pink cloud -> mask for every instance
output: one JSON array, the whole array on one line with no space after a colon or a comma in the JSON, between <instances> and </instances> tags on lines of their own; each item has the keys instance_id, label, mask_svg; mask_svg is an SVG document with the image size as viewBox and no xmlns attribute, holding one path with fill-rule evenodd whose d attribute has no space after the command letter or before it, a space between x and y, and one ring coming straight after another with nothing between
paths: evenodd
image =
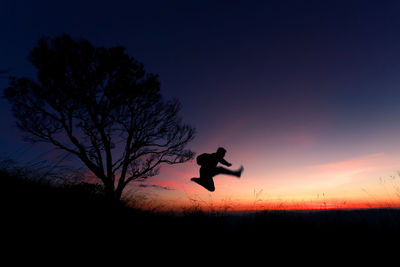
<instances>
[{"instance_id":1,"label":"pink cloud","mask_svg":"<svg viewBox=\"0 0 400 267\"><path fill-rule=\"evenodd\" d=\"M303 131L300 131L296 132L292 132L282 137L284 141L288 143L296 148L307 148L313 145L317 142L317 138L314 134Z\"/></svg>"},{"instance_id":2,"label":"pink cloud","mask_svg":"<svg viewBox=\"0 0 400 267\"><path fill-rule=\"evenodd\" d=\"M349 172L362 172L374 170L381 167L393 164L395 159L384 153L377 153L375 154L371 154L358 157L346 160L310 166L306 167L310 170L317 172L326 173Z\"/></svg>"}]
</instances>

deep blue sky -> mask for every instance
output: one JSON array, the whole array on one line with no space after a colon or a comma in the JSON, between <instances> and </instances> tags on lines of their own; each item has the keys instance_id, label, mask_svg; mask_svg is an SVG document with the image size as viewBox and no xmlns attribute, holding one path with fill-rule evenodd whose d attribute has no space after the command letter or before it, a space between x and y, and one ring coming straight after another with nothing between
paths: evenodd
<instances>
[{"instance_id":1,"label":"deep blue sky","mask_svg":"<svg viewBox=\"0 0 400 267\"><path fill-rule=\"evenodd\" d=\"M147 71L160 74L164 96L179 98L183 106L182 115L186 121L197 127L198 134L193 146L195 150L208 150L223 144L237 152L247 149L251 151L260 150L265 154L291 149L290 139L298 143L317 142L319 146L314 146L305 152L309 157L287 156L287 161L321 160L321 155L337 160L345 153L348 157L400 148L392 140L400 131L400 86L400 1L164 1L25 1L13 0L0 2L0 69L9 69L11 75L33 77L35 73L27 60L27 54L41 36L57 36L66 32L73 37L86 39L99 46L124 45L132 56L144 63ZM4 130L0 134L0 151L14 151L20 138L13 127L13 121L7 104L1 99L1 122ZM0 87L7 87L7 79L0 77Z\"/></svg>"}]
</instances>

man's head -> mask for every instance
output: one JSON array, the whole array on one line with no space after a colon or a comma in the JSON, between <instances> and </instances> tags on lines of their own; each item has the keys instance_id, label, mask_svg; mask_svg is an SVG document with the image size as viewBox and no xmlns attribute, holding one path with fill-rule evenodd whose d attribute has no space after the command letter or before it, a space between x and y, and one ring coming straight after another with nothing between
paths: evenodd
<instances>
[{"instance_id":1,"label":"man's head","mask_svg":"<svg viewBox=\"0 0 400 267\"><path fill-rule=\"evenodd\" d=\"M226 149L222 148L224 147L219 147L216 152L217 156L222 158L224 157L226 153Z\"/></svg>"}]
</instances>

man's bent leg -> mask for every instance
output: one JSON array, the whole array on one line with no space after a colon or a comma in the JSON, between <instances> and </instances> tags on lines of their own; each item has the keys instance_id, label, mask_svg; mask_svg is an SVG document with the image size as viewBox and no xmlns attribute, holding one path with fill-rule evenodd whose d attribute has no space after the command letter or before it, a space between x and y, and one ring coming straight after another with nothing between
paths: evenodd
<instances>
[{"instance_id":1,"label":"man's bent leg","mask_svg":"<svg viewBox=\"0 0 400 267\"><path fill-rule=\"evenodd\" d=\"M213 179L212 171L209 169L202 167L200 169L200 178L198 178L195 182L201 185L211 192L215 191L215 187Z\"/></svg>"},{"instance_id":2,"label":"man's bent leg","mask_svg":"<svg viewBox=\"0 0 400 267\"><path fill-rule=\"evenodd\" d=\"M200 185L202 186L211 192L214 192L215 190L215 188L214 183L212 178L191 178L191 181L195 182Z\"/></svg>"}]
</instances>

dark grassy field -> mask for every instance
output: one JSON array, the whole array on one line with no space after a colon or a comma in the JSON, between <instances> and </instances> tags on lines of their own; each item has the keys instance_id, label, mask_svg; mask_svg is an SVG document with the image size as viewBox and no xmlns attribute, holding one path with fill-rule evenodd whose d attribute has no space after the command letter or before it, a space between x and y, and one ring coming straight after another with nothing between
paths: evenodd
<instances>
[{"instance_id":1,"label":"dark grassy field","mask_svg":"<svg viewBox=\"0 0 400 267\"><path fill-rule=\"evenodd\" d=\"M125 257L158 251L170 255L175 253L177 257L190 254L203 259L206 254L221 255L222 251L229 251L229 257L243 255L244 251L256 255L264 254L274 257L278 253L289 254L294 253L306 255L316 253L330 255L352 254L356 251L363 251L365 255L369 255L367 251L388 253L398 247L400 235L400 209L337 210L305 211L263 211L243 213L226 212L210 213L195 209L180 213L149 212L131 208L124 205L109 205L97 188L86 184L56 186L46 181L33 181L1 171L0 177L1 181L2 240L11 250L24 251L33 251L37 249L43 253L60 253L62 258L94 250L101 255L114 249Z\"/></svg>"}]
</instances>

